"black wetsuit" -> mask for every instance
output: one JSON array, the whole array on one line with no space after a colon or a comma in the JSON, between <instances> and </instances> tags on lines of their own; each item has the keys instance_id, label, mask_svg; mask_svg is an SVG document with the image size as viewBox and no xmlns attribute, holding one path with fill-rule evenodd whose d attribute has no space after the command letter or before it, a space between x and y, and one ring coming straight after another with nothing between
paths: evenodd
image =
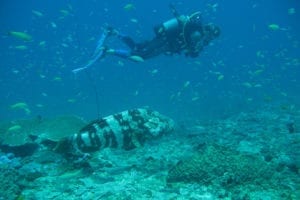
<instances>
[{"instance_id":1,"label":"black wetsuit","mask_svg":"<svg viewBox=\"0 0 300 200\"><path fill-rule=\"evenodd\" d=\"M219 28L212 26L216 29L209 29L209 31L205 31L210 25L208 24L203 26L198 20L197 23L190 20L184 22L180 20L175 18L177 21L177 26L171 30L164 30L163 24L159 25L154 28L155 36L153 39L137 43L130 37L122 35L118 35L119 37L130 49L129 51L119 49L115 50L114 55L125 58L132 56L138 56L144 59L148 59L157 56L161 54L165 54L170 55L183 53L189 57L197 57L204 46L208 45L210 41L219 35ZM200 40L196 42L192 40L192 35L196 30L200 36Z\"/></svg>"}]
</instances>

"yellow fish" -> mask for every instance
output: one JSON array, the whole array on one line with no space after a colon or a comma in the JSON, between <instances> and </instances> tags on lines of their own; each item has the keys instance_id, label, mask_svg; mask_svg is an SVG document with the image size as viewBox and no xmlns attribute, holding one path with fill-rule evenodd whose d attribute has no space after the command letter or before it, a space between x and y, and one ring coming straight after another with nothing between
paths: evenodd
<instances>
[{"instance_id":1,"label":"yellow fish","mask_svg":"<svg viewBox=\"0 0 300 200\"><path fill-rule=\"evenodd\" d=\"M76 101L76 99L68 99L67 102L70 103L75 103Z\"/></svg>"},{"instance_id":2,"label":"yellow fish","mask_svg":"<svg viewBox=\"0 0 300 200\"><path fill-rule=\"evenodd\" d=\"M217 80L219 80L219 81L224 79L224 75L223 74L219 74L221 75L218 75Z\"/></svg>"},{"instance_id":3,"label":"yellow fish","mask_svg":"<svg viewBox=\"0 0 300 200\"><path fill-rule=\"evenodd\" d=\"M273 31L278 31L278 30L282 31L286 31L289 29L287 28L280 27L278 24L270 24L269 23L268 28Z\"/></svg>"},{"instance_id":4,"label":"yellow fish","mask_svg":"<svg viewBox=\"0 0 300 200\"><path fill-rule=\"evenodd\" d=\"M275 31L280 29L280 26L277 24L269 24L268 27L270 30Z\"/></svg>"},{"instance_id":5,"label":"yellow fish","mask_svg":"<svg viewBox=\"0 0 300 200\"><path fill-rule=\"evenodd\" d=\"M148 71L153 75L159 72L158 71L157 69L153 69L152 71Z\"/></svg>"},{"instance_id":6,"label":"yellow fish","mask_svg":"<svg viewBox=\"0 0 300 200\"><path fill-rule=\"evenodd\" d=\"M254 75L258 75L262 73L264 70L263 69L259 69L255 71L254 70Z\"/></svg>"},{"instance_id":7,"label":"yellow fish","mask_svg":"<svg viewBox=\"0 0 300 200\"><path fill-rule=\"evenodd\" d=\"M44 16L43 15L43 13L39 11L35 10L32 10L32 13L37 16L40 17Z\"/></svg>"},{"instance_id":8,"label":"yellow fish","mask_svg":"<svg viewBox=\"0 0 300 200\"><path fill-rule=\"evenodd\" d=\"M28 107L28 105L24 102L20 102L16 103L10 106L10 108L15 110L19 109L20 110L24 110L27 115L28 113L28 116L31 112L31 111Z\"/></svg>"},{"instance_id":9,"label":"yellow fish","mask_svg":"<svg viewBox=\"0 0 300 200\"><path fill-rule=\"evenodd\" d=\"M135 8L134 4L130 3L126 4L123 8L124 10L129 11L135 9Z\"/></svg>"},{"instance_id":10,"label":"yellow fish","mask_svg":"<svg viewBox=\"0 0 300 200\"><path fill-rule=\"evenodd\" d=\"M143 58L139 56L133 55L134 56L130 56L129 58L134 61L137 62L144 62L144 59Z\"/></svg>"},{"instance_id":11,"label":"yellow fish","mask_svg":"<svg viewBox=\"0 0 300 200\"><path fill-rule=\"evenodd\" d=\"M245 82L241 84L247 88L252 88L252 84L248 82Z\"/></svg>"},{"instance_id":12,"label":"yellow fish","mask_svg":"<svg viewBox=\"0 0 300 200\"><path fill-rule=\"evenodd\" d=\"M58 76L55 76L53 79L53 81L62 81L62 78Z\"/></svg>"},{"instance_id":13,"label":"yellow fish","mask_svg":"<svg viewBox=\"0 0 300 200\"><path fill-rule=\"evenodd\" d=\"M39 46L45 46L46 42L47 41L41 41L40 43L39 41Z\"/></svg>"},{"instance_id":14,"label":"yellow fish","mask_svg":"<svg viewBox=\"0 0 300 200\"><path fill-rule=\"evenodd\" d=\"M45 106L42 104L36 104L35 106L39 108L43 108Z\"/></svg>"},{"instance_id":15,"label":"yellow fish","mask_svg":"<svg viewBox=\"0 0 300 200\"><path fill-rule=\"evenodd\" d=\"M138 20L135 18L131 18L130 21L134 23L138 23Z\"/></svg>"},{"instance_id":16,"label":"yellow fish","mask_svg":"<svg viewBox=\"0 0 300 200\"><path fill-rule=\"evenodd\" d=\"M295 14L296 12L295 8L289 8L288 10L288 14L291 15Z\"/></svg>"},{"instance_id":17,"label":"yellow fish","mask_svg":"<svg viewBox=\"0 0 300 200\"><path fill-rule=\"evenodd\" d=\"M196 101L200 99L200 97L198 96L196 96L192 98L192 101Z\"/></svg>"},{"instance_id":18,"label":"yellow fish","mask_svg":"<svg viewBox=\"0 0 300 200\"><path fill-rule=\"evenodd\" d=\"M190 85L190 81L186 81L183 86L185 88L186 88Z\"/></svg>"},{"instance_id":19,"label":"yellow fish","mask_svg":"<svg viewBox=\"0 0 300 200\"><path fill-rule=\"evenodd\" d=\"M25 50L29 48L28 47L24 45L17 45L19 46L15 46L15 49L21 50Z\"/></svg>"},{"instance_id":20,"label":"yellow fish","mask_svg":"<svg viewBox=\"0 0 300 200\"><path fill-rule=\"evenodd\" d=\"M21 39L25 41L32 41L32 36L26 33L22 32L13 31L9 31L8 33L9 35L19 39Z\"/></svg>"},{"instance_id":21,"label":"yellow fish","mask_svg":"<svg viewBox=\"0 0 300 200\"><path fill-rule=\"evenodd\" d=\"M64 15L69 15L70 14L68 10L61 9L60 12L61 13Z\"/></svg>"},{"instance_id":22,"label":"yellow fish","mask_svg":"<svg viewBox=\"0 0 300 200\"><path fill-rule=\"evenodd\" d=\"M10 129L9 127L7 131L10 132L14 132L19 131L22 127L19 125L14 125L10 127Z\"/></svg>"},{"instance_id":23,"label":"yellow fish","mask_svg":"<svg viewBox=\"0 0 300 200\"><path fill-rule=\"evenodd\" d=\"M12 109L23 109L28 108L28 105L24 102L20 102L13 104L9 107Z\"/></svg>"}]
</instances>

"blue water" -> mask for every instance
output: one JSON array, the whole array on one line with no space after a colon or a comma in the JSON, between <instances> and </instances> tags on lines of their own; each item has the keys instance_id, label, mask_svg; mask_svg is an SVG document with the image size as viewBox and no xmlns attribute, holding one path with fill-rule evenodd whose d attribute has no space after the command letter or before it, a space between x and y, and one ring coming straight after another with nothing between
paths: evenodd
<instances>
[{"instance_id":1,"label":"blue water","mask_svg":"<svg viewBox=\"0 0 300 200\"><path fill-rule=\"evenodd\" d=\"M92 54L105 24L110 25L140 41L154 37L153 27L158 24L173 17L168 7L169 1L108 1L104 0L80 1L71 0L59 1L33 1L3 0L0 4L1 43L0 48L0 92L1 96L0 107L0 120L34 117L38 115L46 117L70 114L81 116L87 119L93 119L97 117L96 93L98 93L99 115L103 116L131 108L148 106L172 117L178 120L222 117L247 110L255 109L262 106L299 104L300 96L300 28L299 24L300 14L300 3L295 0L279 0L219 1L201 1L197 0L181 1L173 1L180 14L190 14L196 11L203 12L203 20L207 23L212 22L221 27L221 35L196 58L187 58L183 55L166 56L162 55L142 63L135 63L114 57L107 57L94 65L86 72L75 75L70 70L86 65ZM30 43L6 34L10 31L26 32L34 38ZM25 102L31 111L30 116L21 109L11 109L10 106L18 102ZM111 46L124 46L119 40L108 41ZM279 25L279 30L272 30L268 27L271 23ZM127 3L132 3L135 7L129 10L123 9ZM22 50L14 48L24 44L28 49ZM42 13L42 17L33 13L33 10ZM296 13L288 13L289 9L294 9Z\"/></svg>"}]
</instances>

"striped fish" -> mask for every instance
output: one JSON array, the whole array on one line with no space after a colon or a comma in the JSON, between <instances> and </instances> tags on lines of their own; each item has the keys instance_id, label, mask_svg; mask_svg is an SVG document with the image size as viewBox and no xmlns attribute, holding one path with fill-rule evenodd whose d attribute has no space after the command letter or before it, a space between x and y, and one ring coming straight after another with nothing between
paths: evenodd
<instances>
[{"instance_id":1,"label":"striped fish","mask_svg":"<svg viewBox=\"0 0 300 200\"><path fill-rule=\"evenodd\" d=\"M62 139L54 149L58 152L64 153L79 154L93 152L107 147L116 148L121 148L127 150L142 146L147 140L156 138L173 130L174 128L174 122L169 118L162 115L156 111L142 108L128 110L93 121L84 127L77 133L67 138Z\"/></svg>"}]
</instances>

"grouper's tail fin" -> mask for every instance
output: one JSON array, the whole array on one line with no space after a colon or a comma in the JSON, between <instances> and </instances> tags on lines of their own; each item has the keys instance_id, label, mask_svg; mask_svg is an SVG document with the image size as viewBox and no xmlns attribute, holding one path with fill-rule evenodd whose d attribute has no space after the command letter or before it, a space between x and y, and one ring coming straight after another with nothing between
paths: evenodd
<instances>
[{"instance_id":1,"label":"grouper's tail fin","mask_svg":"<svg viewBox=\"0 0 300 200\"><path fill-rule=\"evenodd\" d=\"M66 137L60 140L60 141L56 143L55 148L54 146L53 151L57 152L58 153L64 154L68 153L72 151L72 147L70 138L68 137Z\"/></svg>"}]
</instances>

